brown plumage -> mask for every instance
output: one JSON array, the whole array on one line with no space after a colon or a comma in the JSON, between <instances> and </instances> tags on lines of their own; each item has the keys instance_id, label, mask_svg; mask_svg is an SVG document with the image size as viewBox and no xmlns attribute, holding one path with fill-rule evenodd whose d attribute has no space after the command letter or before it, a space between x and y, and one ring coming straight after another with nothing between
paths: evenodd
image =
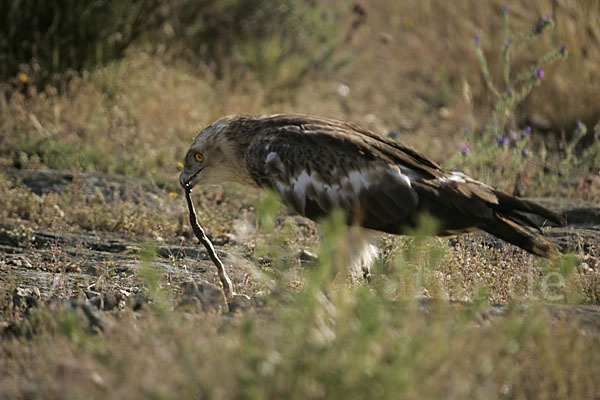
<instances>
[{"instance_id":1,"label":"brown plumage","mask_svg":"<svg viewBox=\"0 0 600 400\"><path fill-rule=\"evenodd\" d=\"M269 116L232 116L221 119L203 130L194 140L185 158L185 167L180 177L182 184L238 182L246 185L271 188L279 192L286 203L299 214L314 220L327 216L338 207L346 212L348 223L374 230L400 235L418 223L418 216L425 211L438 219L440 224L439 234L445 234L483 230L539 256L548 257L557 252L556 245L539 234L539 228L525 213L536 214L556 223L564 224L564 217L536 203L506 194L460 173L445 171L435 162L413 149L352 124L323 118L301 115L273 115Z\"/></svg>"}]
</instances>

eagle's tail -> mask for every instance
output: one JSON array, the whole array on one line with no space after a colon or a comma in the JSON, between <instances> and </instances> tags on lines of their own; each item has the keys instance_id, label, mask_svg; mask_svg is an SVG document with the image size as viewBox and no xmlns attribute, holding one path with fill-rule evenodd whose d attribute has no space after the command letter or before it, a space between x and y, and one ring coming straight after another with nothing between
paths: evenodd
<instances>
[{"instance_id":1,"label":"eagle's tail","mask_svg":"<svg viewBox=\"0 0 600 400\"><path fill-rule=\"evenodd\" d=\"M544 207L537 203L512 196L500 191L494 191L499 203L494 208L495 219L483 221L478 227L485 231L522 248L533 254L547 258L558 255L558 246L538 233L541 231L537 224L522 213L524 212L538 215L563 226L566 222L564 217L551 210ZM538 231L536 233L532 228Z\"/></svg>"},{"instance_id":2,"label":"eagle's tail","mask_svg":"<svg viewBox=\"0 0 600 400\"><path fill-rule=\"evenodd\" d=\"M544 257L551 257L558 254L558 246L541 235L541 228L530 218L526 214L535 214L561 225L565 225L565 219L560 215L535 202L515 197L482 184L476 181L466 179L460 182L445 180L412 181L412 187L418 192L421 209L430 213L441 221L441 234L451 234L471 231L474 227L483 230L497 237L522 248L536 255Z\"/></svg>"},{"instance_id":3,"label":"eagle's tail","mask_svg":"<svg viewBox=\"0 0 600 400\"><path fill-rule=\"evenodd\" d=\"M481 225L479 228L497 237L522 248L533 254L548 258L558 255L558 246L554 243L528 228L524 227L508 218L501 215L497 215L495 220Z\"/></svg>"}]
</instances>

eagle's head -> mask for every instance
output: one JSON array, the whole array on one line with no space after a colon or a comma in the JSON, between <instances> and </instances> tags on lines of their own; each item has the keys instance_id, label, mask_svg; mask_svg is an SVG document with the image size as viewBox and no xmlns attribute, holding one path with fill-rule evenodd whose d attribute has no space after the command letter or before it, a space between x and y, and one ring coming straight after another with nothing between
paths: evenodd
<instances>
[{"instance_id":1,"label":"eagle's head","mask_svg":"<svg viewBox=\"0 0 600 400\"><path fill-rule=\"evenodd\" d=\"M238 133L238 119L234 117L225 117L215 122L200 132L194 139L186 154L184 162L184 168L180 175L180 184L184 187L192 187L199 183L208 184L220 184L231 181L246 184L252 184L252 180L248 174L245 164L244 149L239 147L239 141L234 140Z\"/></svg>"}]
</instances>

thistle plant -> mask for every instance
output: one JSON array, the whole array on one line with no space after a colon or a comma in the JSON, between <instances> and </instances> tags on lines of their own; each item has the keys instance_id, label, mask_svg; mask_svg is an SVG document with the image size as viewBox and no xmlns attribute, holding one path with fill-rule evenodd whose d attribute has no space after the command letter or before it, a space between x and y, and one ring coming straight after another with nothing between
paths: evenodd
<instances>
[{"instance_id":1,"label":"thistle plant","mask_svg":"<svg viewBox=\"0 0 600 400\"><path fill-rule=\"evenodd\" d=\"M496 102L489 121L480 135L473 135L470 128L466 127L462 132L465 144L460 150L460 154L449 163L454 167L463 167L467 157L471 155L478 155L469 159L469 165L476 168L478 164L485 164L500 151L507 152L511 149L514 156L511 171L519 167L532 155L525 147L528 141L531 128L527 126L520 130L519 135L513 143L507 132L507 124L514 110L523 102L536 86L540 85L545 75L545 68L551 64L567 56L567 49L565 45L550 51L534 62L524 67L516 73L512 70L512 61L516 53L529 45L534 40L538 38L548 30L554 27L555 23L549 14L539 19L535 26L525 31L513 33L509 27L509 9L505 6L502 11L503 41L499 49L501 54L502 70L501 82L496 82L489 70L487 60L482 48L482 38L476 34L474 38L476 54L482 75L487 87L496 97Z\"/></svg>"},{"instance_id":2,"label":"thistle plant","mask_svg":"<svg viewBox=\"0 0 600 400\"><path fill-rule=\"evenodd\" d=\"M597 173L600 168L600 123L595 126L593 130L593 139L589 145L585 146L579 153L575 151L581 141L588 133L588 127L582 122L577 120L576 126L569 141L565 142L564 150L565 154L558 166L562 174L570 174L578 172L584 173L586 172Z\"/></svg>"},{"instance_id":3,"label":"thistle plant","mask_svg":"<svg viewBox=\"0 0 600 400\"><path fill-rule=\"evenodd\" d=\"M509 9L504 6L502 15L503 21L503 35L504 41L501 48L503 78L502 87L494 82L487 66L487 61L482 49L480 36L475 36L475 49L482 73L487 86L497 98L496 105L492 114L492 121L487 126L484 132L484 138L488 138L494 135L500 136L504 133L507 121L516 107L530 94L534 87L541 83L545 75L544 68L552 63L567 56L567 49L565 45L551 51L546 54L533 64L525 68L514 77L511 73L511 58L515 52L529 44L536 38L543 34L546 30L555 26L554 21L548 13L545 18L541 18L533 29L513 34L509 30Z\"/></svg>"}]
</instances>

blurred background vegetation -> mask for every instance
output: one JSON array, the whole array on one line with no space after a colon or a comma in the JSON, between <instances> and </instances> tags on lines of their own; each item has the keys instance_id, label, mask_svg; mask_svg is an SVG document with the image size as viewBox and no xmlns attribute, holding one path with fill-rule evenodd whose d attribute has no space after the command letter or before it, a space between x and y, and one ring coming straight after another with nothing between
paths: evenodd
<instances>
[{"instance_id":1,"label":"blurred background vegetation","mask_svg":"<svg viewBox=\"0 0 600 400\"><path fill-rule=\"evenodd\" d=\"M4 20L2 27L0 80L25 83L22 73L27 75L27 83L42 89L48 84L55 84L66 73L80 73L122 58L128 48L133 53L146 50L156 53L168 52L170 60L184 60L204 72L207 68L220 79L237 79L246 74L251 74L264 83L298 86L305 75L335 69L342 61L333 59L333 54L340 44L338 23L341 7L331 4L326 6L315 2L288 0L273 2L262 0L242 0L228 1L206 0L161 1L157 0L122 1L81 1L63 0L52 2L30 0L3 2L0 8Z\"/></svg>"},{"instance_id":2,"label":"blurred background vegetation","mask_svg":"<svg viewBox=\"0 0 600 400\"><path fill-rule=\"evenodd\" d=\"M171 181L171 167L180 159L193 133L224 114L291 112L311 113L354 121L385 135L387 131L441 161L450 160L471 143L461 133L466 125L476 135L488 125L497 99L487 90L477 59L472 37L479 35L492 77L502 77L502 1L463 0L450 3L439 0L423 1L277 0L80 1L62 0L51 2L29 0L0 3L0 165L21 168L76 168L141 175L160 181ZM534 128L527 163L499 153L486 162L450 164L507 189L518 184L514 174L534 169L557 174L560 158L573 158L566 154L580 121L588 127L586 136L577 140L576 152L598 143L594 128L600 119L600 106L596 96L600 91L600 50L599 1L512 1L509 8L512 31L534 30L539 19L549 14L556 23L553 30L515 52L512 62L515 69L531 64L549 51L565 44L570 57L547 68L542 84L512 114L502 135L514 140L509 147L515 149L517 132L528 125ZM497 174L484 173L496 164L508 165ZM576 170L595 174L594 165L578 165ZM484 157L473 150L469 158ZM526 181L546 181L529 176ZM533 185L532 194L542 189Z\"/></svg>"}]
</instances>

